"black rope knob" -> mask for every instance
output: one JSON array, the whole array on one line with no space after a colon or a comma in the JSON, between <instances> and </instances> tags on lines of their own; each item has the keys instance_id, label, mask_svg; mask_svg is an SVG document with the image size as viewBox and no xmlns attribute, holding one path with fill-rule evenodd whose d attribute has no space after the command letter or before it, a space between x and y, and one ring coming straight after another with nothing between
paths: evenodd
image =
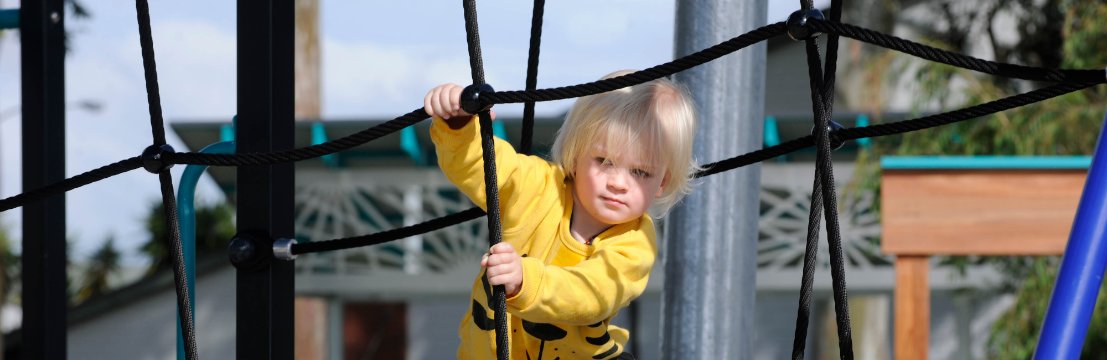
<instances>
[{"instance_id":1,"label":"black rope knob","mask_svg":"<svg viewBox=\"0 0 1107 360\"><path fill-rule=\"evenodd\" d=\"M840 138L841 137L835 135L835 131L836 132L845 128L845 127L838 123L834 121L830 121L828 125L827 130L829 134L830 144L832 150L838 150L844 145L845 141ZM811 133L813 135L815 135L815 127L813 127Z\"/></svg>"},{"instance_id":2,"label":"black rope knob","mask_svg":"<svg viewBox=\"0 0 1107 360\"><path fill-rule=\"evenodd\" d=\"M819 34L806 25L808 25L808 19L824 20L824 16L820 10L812 8L807 10L799 10L792 13L787 20L787 32L790 38L796 41L806 40L817 36Z\"/></svg>"},{"instance_id":3,"label":"black rope knob","mask_svg":"<svg viewBox=\"0 0 1107 360\"><path fill-rule=\"evenodd\" d=\"M478 114L488 110L494 105L490 102L483 99L481 95L493 93L494 89L488 84L472 84L464 88L460 96L460 105L463 110L470 114Z\"/></svg>"},{"instance_id":4,"label":"black rope knob","mask_svg":"<svg viewBox=\"0 0 1107 360\"><path fill-rule=\"evenodd\" d=\"M260 236L248 233L239 233L232 238L228 245L228 254L230 262L239 270L256 271L263 270L269 262L273 255L267 242L263 244L265 237Z\"/></svg>"},{"instance_id":5,"label":"black rope knob","mask_svg":"<svg viewBox=\"0 0 1107 360\"><path fill-rule=\"evenodd\" d=\"M146 148L140 157L142 161L144 169L151 173L157 174L172 167L173 164L166 161L164 154L168 154L175 153L175 151L169 144L164 144L160 145L152 145Z\"/></svg>"}]
</instances>

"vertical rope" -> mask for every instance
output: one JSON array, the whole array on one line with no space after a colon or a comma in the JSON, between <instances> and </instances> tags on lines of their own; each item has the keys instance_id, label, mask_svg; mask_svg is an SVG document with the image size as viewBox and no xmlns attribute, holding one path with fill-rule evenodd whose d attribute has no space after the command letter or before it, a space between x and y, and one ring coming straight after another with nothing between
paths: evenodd
<instances>
[{"instance_id":1,"label":"vertical rope","mask_svg":"<svg viewBox=\"0 0 1107 360\"><path fill-rule=\"evenodd\" d=\"M817 256L821 212L822 208L822 189L820 179L821 175L816 167L815 178L813 182L813 188L811 196L811 204L809 208L809 219L807 232L805 254L803 264L801 287L792 354L793 360L803 360L806 344L807 332L809 325L810 312L813 295L813 281Z\"/></svg>"},{"instance_id":2,"label":"vertical rope","mask_svg":"<svg viewBox=\"0 0 1107 360\"><path fill-rule=\"evenodd\" d=\"M813 279L817 248L820 206L824 211L829 244L836 317L838 330L840 358L853 359L852 339L839 224L831 154L831 143L828 128L832 118L838 44L838 35L827 35L827 54L825 62L820 63L821 56L817 41L813 38L806 40L806 44L813 112L815 120L814 134L818 153L809 219L809 223L799 307L797 311L797 324L793 346L793 359L803 359L812 297ZM841 16L841 0L832 0L831 11L831 21L838 22ZM802 10L810 10L813 6L812 0L801 0Z\"/></svg>"},{"instance_id":3,"label":"vertical rope","mask_svg":"<svg viewBox=\"0 0 1107 360\"><path fill-rule=\"evenodd\" d=\"M136 0L136 5L139 29L141 52L143 63L146 87L152 131L155 145L167 144L164 131L162 111L160 103L160 95L157 77L154 53L150 24L149 8L146 0Z\"/></svg>"},{"instance_id":4,"label":"vertical rope","mask_svg":"<svg viewBox=\"0 0 1107 360\"><path fill-rule=\"evenodd\" d=\"M190 360L197 360L197 352L191 296L186 282L183 255L171 173L168 168L159 172L164 212L169 232L168 247L172 252L171 260L173 264L174 279L177 295L177 305L181 331L185 346L185 357ZM149 7L146 0L136 0L136 7L139 29L141 52L142 54L153 139L155 146L166 144L160 98L150 24Z\"/></svg>"},{"instance_id":5,"label":"vertical rope","mask_svg":"<svg viewBox=\"0 0 1107 360\"><path fill-rule=\"evenodd\" d=\"M537 89L537 78L541 38L545 0L534 0L529 48L528 63L525 90L529 91ZM532 149L535 105L535 101L526 101L524 104L522 137L520 146L522 154L532 154Z\"/></svg>"},{"instance_id":6,"label":"vertical rope","mask_svg":"<svg viewBox=\"0 0 1107 360\"><path fill-rule=\"evenodd\" d=\"M500 243L502 239L501 220L495 162L495 153L490 112L484 111L479 114L483 154L488 220L489 240L490 246ZM466 34L473 84L485 84L479 39L479 34L475 0L463 0L463 4L466 27ZM493 289L493 295L489 302L494 311L497 359L506 360L510 359L510 350L508 340L508 336L505 289L503 285L495 285Z\"/></svg>"},{"instance_id":7,"label":"vertical rope","mask_svg":"<svg viewBox=\"0 0 1107 360\"><path fill-rule=\"evenodd\" d=\"M198 357L190 292L185 279L186 271L184 267L183 249L181 242L176 200L174 195L172 177L169 170L165 170L159 173L165 218L167 219L168 232L167 247L172 253L172 258L175 286L177 290L178 315L185 347L185 355L188 360L196 360Z\"/></svg>"},{"instance_id":8,"label":"vertical rope","mask_svg":"<svg viewBox=\"0 0 1107 360\"><path fill-rule=\"evenodd\" d=\"M835 33L827 33L827 53L825 61L825 65L824 82L822 90L825 99L826 113L833 114L833 110L836 70L836 66L839 44L839 35ZM835 22L840 22L842 9L841 0L832 0L830 12L830 21Z\"/></svg>"},{"instance_id":9,"label":"vertical rope","mask_svg":"<svg viewBox=\"0 0 1107 360\"><path fill-rule=\"evenodd\" d=\"M471 73L474 84L484 84L485 80L480 43L475 0L463 0L463 5L465 22L466 40L468 46L469 58Z\"/></svg>"},{"instance_id":10,"label":"vertical rope","mask_svg":"<svg viewBox=\"0 0 1107 360\"><path fill-rule=\"evenodd\" d=\"M833 113L835 83L839 38L838 34L827 34L827 52L824 64L825 71L822 89L823 94L822 105L824 110L820 122L822 133L819 138L819 149L824 153L818 157L822 169L822 187L830 191L823 191L825 214L832 270L832 278L839 338L840 353L843 358L853 359L852 339L848 300L848 290L846 284L842 244L834 181L832 156L828 126ZM830 22L840 22L842 10L842 0L831 0Z\"/></svg>"},{"instance_id":11,"label":"vertical rope","mask_svg":"<svg viewBox=\"0 0 1107 360\"><path fill-rule=\"evenodd\" d=\"M502 239L502 231L495 162L495 152L493 138L493 129L490 116L488 112L479 113L483 154L487 204L489 239L490 246L500 243ZM496 327L497 359L506 360L510 358L510 348L508 342L508 331L506 317L506 301L505 286L496 284L493 288L493 296L489 301L489 306L493 308L495 314L494 319Z\"/></svg>"}]
</instances>

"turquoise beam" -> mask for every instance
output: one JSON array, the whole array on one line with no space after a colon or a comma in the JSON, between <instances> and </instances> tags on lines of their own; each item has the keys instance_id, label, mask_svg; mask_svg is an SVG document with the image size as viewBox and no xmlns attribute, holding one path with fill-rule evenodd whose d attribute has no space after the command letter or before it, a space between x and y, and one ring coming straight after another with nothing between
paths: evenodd
<instances>
[{"instance_id":1,"label":"turquoise beam","mask_svg":"<svg viewBox=\"0 0 1107 360\"><path fill-rule=\"evenodd\" d=\"M401 129L401 149L410 156L416 164L421 166L428 165L428 161L419 143L415 128L412 125Z\"/></svg>"},{"instance_id":2,"label":"turquoise beam","mask_svg":"<svg viewBox=\"0 0 1107 360\"><path fill-rule=\"evenodd\" d=\"M881 168L886 169L904 169L908 170L921 169L1089 169L1093 159L1089 156L886 156L881 159Z\"/></svg>"},{"instance_id":3,"label":"turquoise beam","mask_svg":"<svg viewBox=\"0 0 1107 360\"><path fill-rule=\"evenodd\" d=\"M312 145L316 145L326 143L328 140L324 123L322 122L316 122L312 124L311 131L311 135ZM322 155L321 159L326 166L333 168L339 167L339 163L335 154Z\"/></svg>"},{"instance_id":4,"label":"turquoise beam","mask_svg":"<svg viewBox=\"0 0 1107 360\"><path fill-rule=\"evenodd\" d=\"M194 202L195 198L195 189L200 178L206 169L207 165L187 165L180 180L177 196L177 209L179 222L181 243L186 272L186 281L189 289L190 303L195 305L196 245L196 218ZM220 154L235 154L235 143L231 141L224 141L212 144L202 149L199 153ZM177 323L177 359L185 359L184 343L180 323L181 319L178 314ZM194 329L196 324L192 324Z\"/></svg>"},{"instance_id":5,"label":"turquoise beam","mask_svg":"<svg viewBox=\"0 0 1107 360\"><path fill-rule=\"evenodd\" d=\"M234 141L234 124L225 124L220 127L220 141L225 142Z\"/></svg>"},{"instance_id":6,"label":"turquoise beam","mask_svg":"<svg viewBox=\"0 0 1107 360\"><path fill-rule=\"evenodd\" d=\"M870 121L869 117L865 114L858 114L855 123L855 127L859 128L866 127L870 125ZM855 140L861 148L868 148L870 145L871 139L866 137Z\"/></svg>"},{"instance_id":7,"label":"turquoise beam","mask_svg":"<svg viewBox=\"0 0 1107 360\"><path fill-rule=\"evenodd\" d=\"M494 136L500 138L504 140L508 140L508 135L502 121L493 122L493 132Z\"/></svg>"},{"instance_id":8,"label":"turquoise beam","mask_svg":"<svg viewBox=\"0 0 1107 360\"><path fill-rule=\"evenodd\" d=\"M20 24L19 19L19 9L0 9L0 30L9 29L18 29Z\"/></svg>"},{"instance_id":9,"label":"turquoise beam","mask_svg":"<svg viewBox=\"0 0 1107 360\"><path fill-rule=\"evenodd\" d=\"M777 120L774 116L768 116L765 118L764 129L764 147L770 147L778 145L781 143Z\"/></svg>"}]
</instances>

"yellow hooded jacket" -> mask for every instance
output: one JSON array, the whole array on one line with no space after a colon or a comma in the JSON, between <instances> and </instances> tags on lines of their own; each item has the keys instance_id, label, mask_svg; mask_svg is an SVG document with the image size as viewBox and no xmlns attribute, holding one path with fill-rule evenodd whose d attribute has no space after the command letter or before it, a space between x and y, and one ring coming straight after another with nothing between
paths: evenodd
<instances>
[{"instance_id":1,"label":"yellow hooded jacket","mask_svg":"<svg viewBox=\"0 0 1107 360\"><path fill-rule=\"evenodd\" d=\"M588 245L578 242L569 231L573 202L572 185L560 167L538 157L519 154L506 141L495 139L495 152L504 241L510 243L522 257L523 281L518 293L507 300L509 342L512 359L611 359L623 352L628 336L627 330L609 324L617 312L643 292L657 254L656 237L652 219L646 214L636 220L614 226L601 233ZM479 124L475 116L460 129L453 129L440 118L433 118L431 137L436 147L439 165L447 177L478 206L487 211ZM488 305L492 290L482 270L473 283L471 294L471 307L460 322L458 359L495 359L496 347L493 309Z\"/></svg>"}]
</instances>

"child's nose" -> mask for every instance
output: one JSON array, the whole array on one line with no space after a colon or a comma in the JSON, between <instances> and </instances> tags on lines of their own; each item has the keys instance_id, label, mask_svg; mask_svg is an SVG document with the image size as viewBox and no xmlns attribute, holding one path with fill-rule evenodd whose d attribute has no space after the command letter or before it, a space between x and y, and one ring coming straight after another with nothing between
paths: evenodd
<instances>
[{"instance_id":1,"label":"child's nose","mask_svg":"<svg viewBox=\"0 0 1107 360\"><path fill-rule=\"evenodd\" d=\"M627 189L627 176L629 176L626 171L621 170L617 170L609 173L607 179L608 187L613 190L624 191Z\"/></svg>"}]
</instances>

